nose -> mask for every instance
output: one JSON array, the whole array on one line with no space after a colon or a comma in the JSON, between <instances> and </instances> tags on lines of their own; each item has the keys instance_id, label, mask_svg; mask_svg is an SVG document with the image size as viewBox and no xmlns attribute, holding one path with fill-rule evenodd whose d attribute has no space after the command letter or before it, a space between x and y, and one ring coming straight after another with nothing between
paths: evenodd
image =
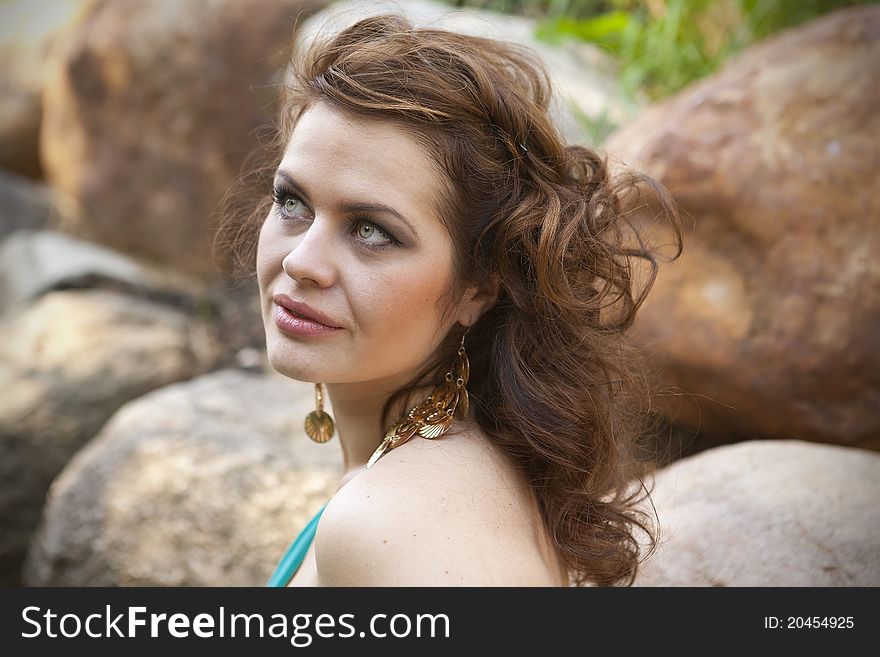
<instances>
[{"instance_id":1,"label":"nose","mask_svg":"<svg viewBox=\"0 0 880 657\"><path fill-rule=\"evenodd\" d=\"M329 230L330 223L316 218L295 245L282 260L282 267L288 276L300 283L310 284L320 287L329 287L334 283L336 276L336 268L333 259L333 250L332 237Z\"/></svg>"}]
</instances>

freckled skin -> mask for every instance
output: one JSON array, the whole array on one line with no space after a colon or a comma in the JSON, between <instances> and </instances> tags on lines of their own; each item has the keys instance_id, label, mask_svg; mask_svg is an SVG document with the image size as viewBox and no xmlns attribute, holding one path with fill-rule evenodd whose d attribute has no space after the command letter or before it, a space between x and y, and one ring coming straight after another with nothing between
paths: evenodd
<instances>
[{"instance_id":1,"label":"freckled skin","mask_svg":"<svg viewBox=\"0 0 880 657\"><path fill-rule=\"evenodd\" d=\"M441 184L429 157L415 140L395 125L346 117L320 103L305 111L295 128L278 169L289 173L308 193L307 203L291 202L297 221L279 220L277 204L264 221L259 238L257 268L269 361L277 371L297 380L330 383L367 383L392 391L424 364L463 313L457 312L441 326L440 302L452 284L452 241L435 210ZM281 292L307 303L335 320L344 329L327 338L292 338L275 327L272 295ZM378 252L367 251L361 243L381 244L389 242L382 232L363 227L353 230L350 213L339 210L347 202L373 202L391 206L412 224L415 234L391 214L367 212L403 243ZM470 308L462 306L466 317Z\"/></svg>"}]
</instances>

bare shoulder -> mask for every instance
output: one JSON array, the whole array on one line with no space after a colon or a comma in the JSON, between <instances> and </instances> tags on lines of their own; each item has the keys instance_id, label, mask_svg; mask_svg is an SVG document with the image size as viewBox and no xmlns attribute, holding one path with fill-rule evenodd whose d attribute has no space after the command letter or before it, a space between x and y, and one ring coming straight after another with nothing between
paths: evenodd
<instances>
[{"instance_id":1,"label":"bare shoulder","mask_svg":"<svg viewBox=\"0 0 880 657\"><path fill-rule=\"evenodd\" d=\"M436 440L414 439L387 454L371 468L354 477L337 492L324 511L314 540L320 584L346 586L483 586L501 585L548 586L556 585L540 552L527 482L516 474L515 468L483 436L467 431Z\"/></svg>"}]
</instances>

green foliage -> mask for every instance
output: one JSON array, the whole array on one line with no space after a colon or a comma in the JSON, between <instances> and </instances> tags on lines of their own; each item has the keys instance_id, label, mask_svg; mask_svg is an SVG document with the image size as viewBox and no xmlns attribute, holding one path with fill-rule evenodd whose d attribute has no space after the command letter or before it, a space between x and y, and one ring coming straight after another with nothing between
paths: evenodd
<instances>
[{"instance_id":1,"label":"green foliage","mask_svg":"<svg viewBox=\"0 0 880 657\"><path fill-rule=\"evenodd\" d=\"M585 41L589 41L615 52L619 52L622 44L622 36L631 20L628 12L618 11L611 11L587 20L581 20L562 15L555 18L546 20L538 25L536 36L540 39L549 42L560 42L564 37L573 36Z\"/></svg>"},{"instance_id":2,"label":"green foliage","mask_svg":"<svg viewBox=\"0 0 880 657\"><path fill-rule=\"evenodd\" d=\"M846 6L875 3L879 0L725 0L482 0L457 0L452 4L521 14L539 19L538 37L549 42L557 42L572 37L593 43L613 54L620 63L620 79L625 92L632 96L642 90L655 99L664 97L719 68L726 59L746 46L784 28L797 25L820 15Z\"/></svg>"}]
</instances>

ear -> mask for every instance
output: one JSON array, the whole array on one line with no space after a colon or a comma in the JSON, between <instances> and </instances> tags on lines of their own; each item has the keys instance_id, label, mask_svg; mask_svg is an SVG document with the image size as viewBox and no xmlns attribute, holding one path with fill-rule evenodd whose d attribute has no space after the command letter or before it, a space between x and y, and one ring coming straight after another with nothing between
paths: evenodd
<instances>
[{"instance_id":1,"label":"ear","mask_svg":"<svg viewBox=\"0 0 880 657\"><path fill-rule=\"evenodd\" d=\"M496 272L485 286L480 288L474 287L467 288L460 304L457 316L458 322L464 326L472 326L487 311L497 302L500 291L500 277Z\"/></svg>"}]
</instances>

